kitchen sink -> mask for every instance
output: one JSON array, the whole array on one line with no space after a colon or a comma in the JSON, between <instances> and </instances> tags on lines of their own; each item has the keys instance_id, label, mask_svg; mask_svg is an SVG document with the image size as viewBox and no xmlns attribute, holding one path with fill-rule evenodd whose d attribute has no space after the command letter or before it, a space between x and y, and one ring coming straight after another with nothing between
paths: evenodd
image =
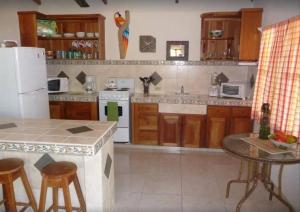
<instances>
[{"instance_id":1,"label":"kitchen sink","mask_svg":"<svg viewBox=\"0 0 300 212\"><path fill-rule=\"evenodd\" d=\"M169 113L188 114L203 114L203 115L207 114L207 105L189 104L177 104L163 103L159 103L159 112L162 113Z\"/></svg>"}]
</instances>

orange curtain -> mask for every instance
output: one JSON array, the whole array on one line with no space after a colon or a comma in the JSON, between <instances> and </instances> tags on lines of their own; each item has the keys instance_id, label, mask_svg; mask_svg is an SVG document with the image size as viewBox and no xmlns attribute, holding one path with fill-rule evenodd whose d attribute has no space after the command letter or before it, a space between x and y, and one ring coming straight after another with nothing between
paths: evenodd
<instances>
[{"instance_id":1,"label":"orange curtain","mask_svg":"<svg viewBox=\"0 0 300 212\"><path fill-rule=\"evenodd\" d=\"M254 94L252 109L252 118L259 120L261 113L261 105L264 103L269 103L271 110L270 123L272 129L280 130L284 132L295 136L300 137L300 16L296 16L286 21L281 22L277 24L269 26L263 29L258 67L258 71Z\"/></svg>"}]
</instances>

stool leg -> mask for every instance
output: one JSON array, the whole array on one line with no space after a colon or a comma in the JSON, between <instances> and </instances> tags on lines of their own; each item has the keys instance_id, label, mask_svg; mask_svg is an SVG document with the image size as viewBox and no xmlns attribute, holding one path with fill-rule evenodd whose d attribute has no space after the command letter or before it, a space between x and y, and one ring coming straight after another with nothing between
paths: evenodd
<instances>
[{"instance_id":1,"label":"stool leg","mask_svg":"<svg viewBox=\"0 0 300 212\"><path fill-rule=\"evenodd\" d=\"M7 187L6 189L7 185L6 184L2 184L3 198L4 203L5 211L8 211L9 207L7 199Z\"/></svg>"},{"instance_id":2,"label":"stool leg","mask_svg":"<svg viewBox=\"0 0 300 212\"><path fill-rule=\"evenodd\" d=\"M53 210L54 212L58 212L58 188L54 187L53 188Z\"/></svg>"},{"instance_id":3,"label":"stool leg","mask_svg":"<svg viewBox=\"0 0 300 212\"><path fill-rule=\"evenodd\" d=\"M47 178L43 176L41 187L40 195L39 210L37 211L41 212L44 212L45 210L45 206L47 191Z\"/></svg>"},{"instance_id":4,"label":"stool leg","mask_svg":"<svg viewBox=\"0 0 300 212\"><path fill-rule=\"evenodd\" d=\"M29 204L30 204L34 212L37 212L37 205L32 191L26 174L24 170L24 168L22 168L21 171L21 179L25 189L27 196L29 200Z\"/></svg>"},{"instance_id":5,"label":"stool leg","mask_svg":"<svg viewBox=\"0 0 300 212\"><path fill-rule=\"evenodd\" d=\"M66 212L72 212L72 207L71 200L70 196L69 187L67 180L64 180L62 188L63 188L64 199Z\"/></svg>"},{"instance_id":6,"label":"stool leg","mask_svg":"<svg viewBox=\"0 0 300 212\"><path fill-rule=\"evenodd\" d=\"M13 184L13 180L11 179L9 183L6 184L4 188L5 188L5 193L7 204L8 210L6 211L13 212L17 212L15 196L14 191Z\"/></svg>"},{"instance_id":7,"label":"stool leg","mask_svg":"<svg viewBox=\"0 0 300 212\"><path fill-rule=\"evenodd\" d=\"M77 195L80 205L80 207L82 211L82 212L86 212L86 206L82 192L79 182L77 175L76 173L75 176L73 183L74 181L74 185Z\"/></svg>"}]
</instances>

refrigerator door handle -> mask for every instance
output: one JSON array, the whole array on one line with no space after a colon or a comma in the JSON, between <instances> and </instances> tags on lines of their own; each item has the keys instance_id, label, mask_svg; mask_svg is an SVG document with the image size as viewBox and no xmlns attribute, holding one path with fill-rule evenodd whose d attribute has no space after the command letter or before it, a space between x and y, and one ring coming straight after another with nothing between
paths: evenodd
<instances>
[{"instance_id":1,"label":"refrigerator door handle","mask_svg":"<svg viewBox=\"0 0 300 212\"><path fill-rule=\"evenodd\" d=\"M30 92L26 92L20 93L18 94L29 94L38 92L45 89L46 88L41 88Z\"/></svg>"}]
</instances>

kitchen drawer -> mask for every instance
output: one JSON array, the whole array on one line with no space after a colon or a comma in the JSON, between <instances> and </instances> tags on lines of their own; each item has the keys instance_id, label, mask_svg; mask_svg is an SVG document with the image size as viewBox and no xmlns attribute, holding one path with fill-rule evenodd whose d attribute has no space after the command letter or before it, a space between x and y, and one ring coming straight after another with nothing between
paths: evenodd
<instances>
[{"instance_id":1,"label":"kitchen drawer","mask_svg":"<svg viewBox=\"0 0 300 212\"><path fill-rule=\"evenodd\" d=\"M219 106L208 106L208 108L207 112L208 116L215 116L213 117L222 116L230 116L231 114L231 107Z\"/></svg>"},{"instance_id":2,"label":"kitchen drawer","mask_svg":"<svg viewBox=\"0 0 300 212\"><path fill-rule=\"evenodd\" d=\"M250 117L251 115L251 108L249 107L232 107L232 116L245 117Z\"/></svg>"},{"instance_id":3,"label":"kitchen drawer","mask_svg":"<svg viewBox=\"0 0 300 212\"><path fill-rule=\"evenodd\" d=\"M158 106L157 104L139 103L141 104L136 104L137 107L138 105L137 109L138 107L138 111L144 113L142 112L151 113L157 113L158 111Z\"/></svg>"}]
</instances>

